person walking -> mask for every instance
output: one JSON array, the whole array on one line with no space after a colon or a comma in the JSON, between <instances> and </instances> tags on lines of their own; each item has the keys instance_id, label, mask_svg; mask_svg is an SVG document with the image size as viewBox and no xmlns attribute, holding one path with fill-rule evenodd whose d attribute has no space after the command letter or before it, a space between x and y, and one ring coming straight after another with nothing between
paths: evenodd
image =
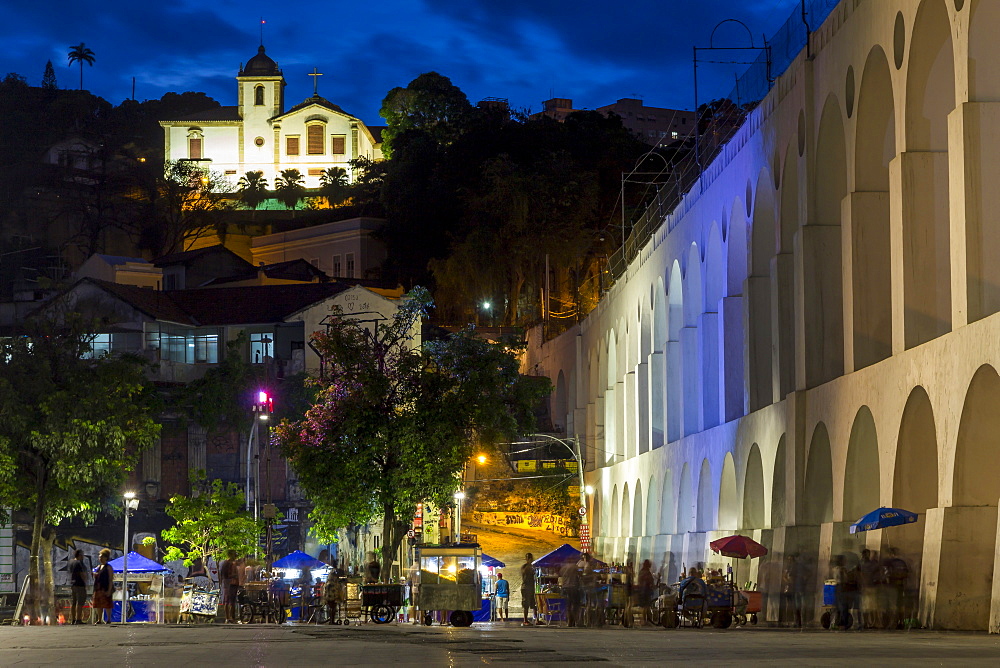
<instances>
[{"instance_id":1,"label":"person walking","mask_svg":"<svg viewBox=\"0 0 1000 668\"><path fill-rule=\"evenodd\" d=\"M525 554L525 563L520 567L523 616L522 626L529 626L533 625L529 618L529 609L535 611L535 620L534 624L540 624L538 617L538 610L535 595L535 570L532 562L534 556L530 553Z\"/></svg>"},{"instance_id":2,"label":"person walking","mask_svg":"<svg viewBox=\"0 0 1000 668\"><path fill-rule=\"evenodd\" d=\"M509 585L509 581L504 580L502 572L497 571L497 580L495 586L495 595L497 618L498 620L509 621L509 598L510 592Z\"/></svg>"},{"instance_id":3,"label":"person walking","mask_svg":"<svg viewBox=\"0 0 1000 668\"><path fill-rule=\"evenodd\" d=\"M72 589L72 609L71 607L72 624L77 625L83 623L82 617L87 595L87 583L86 579L87 571L84 561L84 551L78 548L75 552L74 559L70 567L70 574Z\"/></svg>"},{"instance_id":4,"label":"person walking","mask_svg":"<svg viewBox=\"0 0 1000 668\"><path fill-rule=\"evenodd\" d=\"M99 565L95 574L92 607L97 616L95 624L106 624L111 622L111 611L113 607L112 593L113 589L113 571L109 564L111 552L107 547L99 552ZM105 620L105 611L107 615L107 620Z\"/></svg>"},{"instance_id":5,"label":"person walking","mask_svg":"<svg viewBox=\"0 0 1000 668\"><path fill-rule=\"evenodd\" d=\"M237 598L239 586L239 577L236 550L230 549L227 553L227 558L220 563L219 570L219 580L226 623L232 624L238 622L237 611Z\"/></svg>"},{"instance_id":6,"label":"person walking","mask_svg":"<svg viewBox=\"0 0 1000 668\"><path fill-rule=\"evenodd\" d=\"M898 550L894 547L890 547L883 567L885 584L887 595L887 605L886 609L887 621L887 629L902 629L909 615L906 594L910 571L908 564L899 554Z\"/></svg>"}]
</instances>

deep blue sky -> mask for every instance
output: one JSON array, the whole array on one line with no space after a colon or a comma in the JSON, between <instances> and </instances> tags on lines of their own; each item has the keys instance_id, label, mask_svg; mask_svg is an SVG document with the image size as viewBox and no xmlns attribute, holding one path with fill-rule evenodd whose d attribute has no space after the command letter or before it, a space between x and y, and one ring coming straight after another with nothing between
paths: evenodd
<instances>
[{"instance_id":1,"label":"deep blue sky","mask_svg":"<svg viewBox=\"0 0 1000 668\"><path fill-rule=\"evenodd\" d=\"M287 82L286 109L313 93L309 73L315 65L322 74L319 93L370 124L382 124L377 112L387 90L404 85L422 72L434 70L448 77L475 102L487 96L508 98L513 107L539 111L542 100L552 97L572 98L577 108L595 108L624 97L640 96L648 105L681 108L693 107L691 46L706 46L713 27L723 18L736 18L748 24L759 46L762 34L772 35L798 5L800 0L633 0L629 2L542 0L391 0L363 3L238 0L128 0L109 0L100 4L60 1L7 3L0 31L5 53L0 69L25 75L31 85L39 85L47 59L53 62L60 88L77 88L80 70L66 66L69 47L84 42L97 56L93 67L84 65L84 87L116 105L131 95L132 77L136 78L136 99L158 99L164 92L202 91L225 105L235 104L235 75L241 63L255 54L260 40L259 17L264 16L264 41L268 54L281 65ZM704 65L699 72L700 99L723 96L732 88L735 66ZM718 31L717 43L746 44L746 33L729 23Z\"/></svg>"}]
</instances>

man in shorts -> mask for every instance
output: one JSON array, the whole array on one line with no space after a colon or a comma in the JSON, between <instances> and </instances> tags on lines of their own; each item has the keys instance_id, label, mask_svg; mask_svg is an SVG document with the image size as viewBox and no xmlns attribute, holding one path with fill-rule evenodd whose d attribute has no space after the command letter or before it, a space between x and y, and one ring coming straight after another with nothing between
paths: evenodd
<instances>
[{"instance_id":1,"label":"man in shorts","mask_svg":"<svg viewBox=\"0 0 1000 668\"><path fill-rule=\"evenodd\" d=\"M497 581L495 587L496 615L498 620L508 621L509 616L508 608L509 598L509 582L503 578L502 572L497 572Z\"/></svg>"},{"instance_id":2,"label":"man in shorts","mask_svg":"<svg viewBox=\"0 0 1000 668\"><path fill-rule=\"evenodd\" d=\"M83 610L87 597L87 593L86 578L87 570L83 560L84 556L83 550L77 549L75 553L75 557L70 566L70 573L72 589L72 604L71 613L73 625L83 624Z\"/></svg>"},{"instance_id":3,"label":"man in shorts","mask_svg":"<svg viewBox=\"0 0 1000 668\"><path fill-rule=\"evenodd\" d=\"M239 579L236 550L230 549L227 553L227 559L221 562L219 569L219 579L222 592L224 610L227 623L237 623L237 596L239 585Z\"/></svg>"}]
</instances>

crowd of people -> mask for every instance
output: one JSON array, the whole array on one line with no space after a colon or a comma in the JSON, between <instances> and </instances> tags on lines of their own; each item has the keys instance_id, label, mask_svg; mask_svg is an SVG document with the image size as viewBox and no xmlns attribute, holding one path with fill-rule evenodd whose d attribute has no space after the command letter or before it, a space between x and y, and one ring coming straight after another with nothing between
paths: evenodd
<instances>
[{"instance_id":1,"label":"crowd of people","mask_svg":"<svg viewBox=\"0 0 1000 668\"><path fill-rule=\"evenodd\" d=\"M896 548L889 547L881 556L871 549L863 549L860 555L848 549L832 557L829 573L834 589L834 597L830 620L831 628L880 629L896 629L910 623L913 615L913 597L911 591L911 568ZM799 554L786 555L780 578L780 602L779 623L801 627L808 622L816 591L816 572L810 563Z\"/></svg>"}]
</instances>

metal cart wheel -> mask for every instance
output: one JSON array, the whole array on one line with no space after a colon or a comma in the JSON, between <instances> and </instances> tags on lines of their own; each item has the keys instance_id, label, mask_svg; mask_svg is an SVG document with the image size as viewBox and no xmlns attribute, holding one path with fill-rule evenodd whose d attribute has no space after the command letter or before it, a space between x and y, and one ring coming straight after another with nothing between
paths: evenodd
<instances>
[{"instance_id":1,"label":"metal cart wheel","mask_svg":"<svg viewBox=\"0 0 1000 668\"><path fill-rule=\"evenodd\" d=\"M451 613L450 620L452 626L459 627L469 627L473 622L473 616L470 611L456 610Z\"/></svg>"},{"instance_id":2,"label":"metal cart wheel","mask_svg":"<svg viewBox=\"0 0 1000 668\"><path fill-rule=\"evenodd\" d=\"M380 604L371 607L369 614L372 621L377 624L384 624L388 623L393 619L394 615L393 609L389 605Z\"/></svg>"},{"instance_id":3,"label":"metal cart wheel","mask_svg":"<svg viewBox=\"0 0 1000 668\"><path fill-rule=\"evenodd\" d=\"M722 610L711 613L711 624L714 628L721 629L727 629L733 624L733 615L728 611Z\"/></svg>"},{"instance_id":4,"label":"metal cart wheel","mask_svg":"<svg viewBox=\"0 0 1000 668\"><path fill-rule=\"evenodd\" d=\"M255 620L255 609L253 605L249 603L240 606L239 621L245 624L252 624Z\"/></svg>"},{"instance_id":5,"label":"metal cart wheel","mask_svg":"<svg viewBox=\"0 0 1000 668\"><path fill-rule=\"evenodd\" d=\"M432 625L433 621L433 616L432 611L424 611L422 618L422 622L424 626L428 626Z\"/></svg>"}]
</instances>

